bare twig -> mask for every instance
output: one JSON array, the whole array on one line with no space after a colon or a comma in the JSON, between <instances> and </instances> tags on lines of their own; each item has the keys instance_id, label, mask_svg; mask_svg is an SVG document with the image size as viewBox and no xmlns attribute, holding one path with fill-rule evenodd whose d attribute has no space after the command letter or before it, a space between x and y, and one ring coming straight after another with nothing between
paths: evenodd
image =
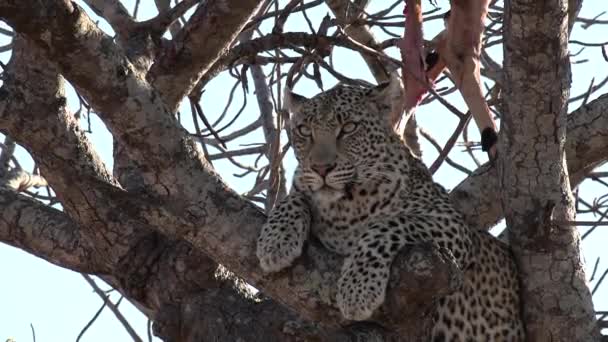
<instances>
[{"instance_id":1,"label":"bare twig","mask_svg":"<svg viewBox=\"0 0 608 342\"><path fill-rule=\"evenodd\" d=\"M425 130L421 127L419 129L420 134L428 141L432 144L439 153L442 154L444 150L439 144L430 134L430 133ZM454 168L468 175L472 174L473 172L465 167L453 161L453 160L446 156L445 160L447 164L448 164Z\"/></svg>"},{"instance_id":2,"label":"bare twig","mask_svg":"<svg viewBox=\"0 0 608 342\"><path fill-rule=\"evenodd\" d=\"M215 139L217 143L219 143L222 147L226 148L226 144L218 134L213 128L206 118L200 105L200 101L190 98L191 104L192 104L196 114L194 117L194 121L195 125L199 125L197 123L196 117L200 118L207 129ZM201 132L199 128L197 128L197 135Z\"/></svg>"},{"instance_id":3,"label":"bare twig","mask_svg":"<svg viewBox=\"0 0 608 342\"><path fill-rule=\"evenodd\" d=\"M118 320L123 326L132 339L137 342L144 342L137 334L133 328L119 310L117 304L112 303L108 295L105 294L104 291L99 288L95 282L90 276L85 274L81 274L87 283L92 287L94 291L103 301L103 305L100 309L96 315L97 317L106 305L113 313ZM90 326L94 320L92 320L88 326Z\"/></svg>"},{"instance_id":4,"label":"bare twig","mask_svg":"<svg viewBox=\"0 0 608 342\"><path fill-rule=\"evenodd\" d=\"M198 0L184 0L178 3L172 8L170 8L170 0L155 0L156 6L160 13L156 17L141 23L139 25L147 28L161 35L168 29L173 37L181 30L181 25L178 20L182 16L191 8L202 1Z\"/></svg>"},{"instance_id":5,"label":"bare twig","mask_svg":"<svg viewBox=\"0 0 608 342\"><path fill-rule=\"evenodd\" d=\"M103 301L102 305L87 324L86 324L80 332L76 339L76 342L80 342L80 340L84 334L97 319L103 310L106 306L107 301Z\"/></svg>"},{"instance_id":6,"label":"bare twig","mask_svg":"<svg viewBox=\"0 0 608 342\"><path fill-rule=\"evenodd\" d=\"M467 121L470 120L471 116L470 112L468 112L464 118L461 118L456 128L446 143L440 154L437 158L429 168L430 172L433 174L436 172L443 162L447 157L447 156L454 146L459 136L462 132Z\"/></svg>"},{"instance_id":7,"label":"bare twig","mask_svg":"<svg viewBox=\"0 0 608 342\"><path fill-rule=\"evenodd\" d=\"M593 296L595 293L599 288L603 282L605 278L608 273L608 269L606 269L602 274L600 278L599 278L597 282L594 286L591 293L592 293Z\"/></svg>"},{"instance_id":8,"label":"bare twig","mask_svg":"<svg viewBox=\"0 0 608 342\"><path fill-rule=\"evenodd\" d=\"M147 334L148 342L152 342L153 338L152 333L152 320L150 319L148 319L147 324Z\"/></svg>"},{"instance_id":9,"label":"bare twig","mask_svg":"<svg viewBox=\"0 0 608 342\"><path fill-rule=\"evenodd\" d=\"M34 327L32 323L30 323L30 326L32 334L32 341L35 342L36 342L36 336Z\"/></svg>"},{"instance_id":10,"label":"bare twig","mask_svg":"<svg viewBox=\"0 0 608 342\"><path fill-rule=\"evenodd\" d=\"M230 158L247 155L264 153L266 149L264 146L260 146L256 147L252 147L238 150L230 150L216 154L210 154L208 160L216 160L224 158Z\"/></svg>"},{"instance_id":11,"label":"bare twig","mask_svg":"<svg viewBox=\"0 0 608 342\"><path fill-rule=\"evenodd\" d=\"M600 260L600 258L598 257L595 262L592 273L589 279L589 282L593 281L595 277L596 273L597 272Z\"/></svg>"}]
</instances>

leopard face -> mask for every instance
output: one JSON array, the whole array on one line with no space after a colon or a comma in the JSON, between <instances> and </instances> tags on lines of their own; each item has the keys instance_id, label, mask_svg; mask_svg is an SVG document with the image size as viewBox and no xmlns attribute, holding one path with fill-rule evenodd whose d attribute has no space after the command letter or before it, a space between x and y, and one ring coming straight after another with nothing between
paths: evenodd
<instances>
[{"instance_id":1,"label":"leopard face","mask_svg":"<svg viewBox=\"0 0 608 342\"><path fill-rule=\"evenodd\" d=\"M382 169L383 161L386 161L389 150L386 136L391 134L392 128L383 117L390 115L391 110L384 98L402 90L389 84L369 89L346 86L339 86L309 99L290 93L286 97L292 116L289 123L290 138L299 164L294 177L296 188L321 196L338 198L348 192L352 187L374 181L380 181L388 176Z\"/></svg>"}]
</instances>

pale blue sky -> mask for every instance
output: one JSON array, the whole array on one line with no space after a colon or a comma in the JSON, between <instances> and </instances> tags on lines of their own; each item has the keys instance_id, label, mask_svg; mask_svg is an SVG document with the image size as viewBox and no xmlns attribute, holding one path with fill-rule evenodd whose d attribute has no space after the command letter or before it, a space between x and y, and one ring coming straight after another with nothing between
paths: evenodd
<instances>
[{"instance_id":1,"label":"pale blue sky","mask_svg":"<svg viewBox=\"0 0 608 342\"><path fill-rule=\"evenodd\" d=\"M55 266L12 247L0 243L0 342L12 336L18 342L32 341L30 323L35 327L37 341L75 341L77 335L103 303L78 273ZM573 69L573 96L585 91L593 76L597 82L608 76L608 63L601 61L599 48L587 49L573 60L592 59L596 64L574 64ZM443 144L457 123L455 117L435 103L421 108L418 113L419 124L433 134ZM129 337L110 311L106 309L83 337L81 341L130 341ZM211 122L223 111L225 98L234 81L224 74L209 84L203 97L203 107ZM347 75L372 81L371 75L358 55L342 49L335 49L334 64L338 70ZM93 133L90 137L106 164L111 168L111 137L100 120L93 114L92 119ZM604 250L604 243L608 237L603 227L582 243L589 268L595 260ZM252 183L253 177L242 179L232 176L240 171L226 160L214 163L223 178L240 192L245 192ZM126 300L119 306L140 335L145 341L147 319ZM599 24L585 31L578 24L573 34L574 39L592 42L603 42L608 36L608 30ZM436 174L436 179L449 188L459 183L465 176L445 164ZM257 117L258 111L253 92L248 95L248 106L233 129L245 126ZM602 0L585 0L581 16L591 17L608 9L608 3ZM285 31L309 31L301 15L294 15L288 20ZM579 188L586 198L602 195L606 190L588 181ZM608 288L602 288L594 297L597 309L608 310ZM236 147L240 144L263 142L263 133L259 130L245 138L231 143L228 147ZM138 19L148 19L156 14L152 1L143 0ZM294 90L305 95L311 95L317 92L314 82L304 80L299 83ZM307 12L315 28L328 10L322 8ZM424 161L430 164L438 155L429 144L423 142ZM464 153L454 153L450 156L473 170L475 166ZM18 155L25 169L31 169L32 162L23 149L19 148ZM455 94L447 97L461 109L465 110L459 95ZM431 38L440 27L425 27L425 38ZM242 99L238 96L227 117L232 116L240 106ZM386 2L377 0L371 2L370 13L378 9ZM182 115L184 127L193 128L189 115ZM78 103L71 92L68 101L73 109ZM288 169L293 169L295 162L289 155L287 161ZM324 79L325 87L330 87L335 81L328 77ZM10 57L9 53L0 54L0 60L6 63ZM471 140L476 140L477 132L473 126L470 131ZM133 9L134 0L123 1L128 9ZM493 53L497 59L501 53L501 47L495 47ZM109 33L109 26L102 20L100 26ZM240 159L245 163L253 161L254 157ZM0 46L7 42L5 37L0 36ZM608 266L607 262L600 262L600 270ZM477 153L478 158L485 160L485 154ZM577 52L580 46L572 46L571 51ZM119 296L113 292L112 298L115 302ZM385 39L386 35L379 33L380 39ZM389 51L396 57L395 48ZM592 216L578 218L592 220ZM598 94L607 92L605 87ZM190 112L184 107L183 113ZM448 1L438 1L442 5Z\"/></svg>"}]
</instances>

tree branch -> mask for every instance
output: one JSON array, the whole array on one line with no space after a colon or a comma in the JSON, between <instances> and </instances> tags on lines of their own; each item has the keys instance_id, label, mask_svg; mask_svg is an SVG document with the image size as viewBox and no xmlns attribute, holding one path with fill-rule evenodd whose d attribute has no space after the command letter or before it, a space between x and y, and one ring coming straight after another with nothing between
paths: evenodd
<instances>
[{"instance_id":1,"label":"tree branch","mask_svg":"<svg viewBox=\"0 0 608 342\"><path fill-rule=\"evenodd\" d=\"M88 101L104 121L116 140L127 149L128 154L142 173L142 178L150 191L166 195L176 195L190 199L194 204L202 200L209 188L224 187L210 171L200 148L184 128L179 125L155 90L146 83L140 71L131 65L118 46L114 44L111 38L98 29L82 9L70 2L50 1L42 3L28 0L9 4L5 1L0 1L0 12L5 20L44 52L46 58L56 63L60 71ZM200 179L195 187L190 182L191 177ZM54 16L46 16L53 11ZM199 210L192 206L191 210Z\"/></svg>"},{"instance_id":2,"label":"tree branch","mask_svg":"<svg viewBox=\"0 0 608 342\"><path fill-rule=\"evenodd\" d=\"M170 6L170 0L155 0L156 6L159 12L158 16L143 23L141 23L145 26L151 27L155 31L164 33L168 29L172 36L176 37L182 27L178 19L186 13L192 7L201 2L200 0L184 0L178 3L172 8Z\"/></svg>"},{"instance_id":3,"label":"tree branch","mask_svg":"<svg viewBox=\"0 0 608 342\"><path fill-rule=\"evenodd\" d=\"M171 117L170 112L136 72L107 36L102 35L83 14L67 3L45 2L45 6L56 6L57 19L41 16L37 11L27 12L40 4L25 0L8 6L6 0L0 0L0 12L16 29L45 50L47 56L57 62L61 70L85 95L106 121L115 138L120 140L141 169L151 192L165 196L160 200L153 196L147 199L145 194L137 194L139 199L120 199L128 194L108 185L95 183L89 191L109 202L97 203L103 219L108 219L114 211L127 208L129 217L116 217L111 220L123 222L115 228L130 228L135 236L127 242L131 252L141 245L140 264L130 265L132 254L126 254L116 274L129 274L132 279L121 279L118 283L128 290L129 296L156 307L162 307L170 301L169 294L162 294L160 283L148 282L149 273L138 274L139 265L157 265L147 259L162 260L169 259L165 253L166 239L188 245L201 259L203 251L275 298L282 298L287 305L305 316L320 319L331 325L337 326L342 323L338 313L332 306L332 293L340 261L319 247L310 246L305 257L292 269L276 276L262 275L253 252L258 230L265 218L256 208L228 189L207 166L196 146ZM597 131L591 132L592 145L586 149L582 147L589 141L589 135L571 143L582 150L571 158L570 163L587 163L578 170L589 167L589 161L598 162L606 158L606 147L599 138L608 125L598 123L606 119L590 108L588 113L575 123L574 130L593 124ZM178 274L179 264L175 264L175 277L187 277L183 264ZM0 116L5 110L7 94L0 95ZM156 246L160 248L159 254L150 255L148 245ZM606 103L606 98L591 102L588 107ZM186 293L193 293L198 289L192 285L186 288ZM60 164L61 169L73 170L76 166ZM37 29L27 21L37 22L45 31ZM479 196L480 190L472 188L471 197ZM155 230L163 234L135 234ZM87 214L84 218L93 221L98 218ZM91 179L78 178L83 184ZM192 257L189 261L194 264L198 259ZM184 284L195 282L191 277ZM106 49L98 53L99 45ZM145 292L152 286L156 291ZM176 207L184 209L178 212L174 211ZM487 174L479 178L492 177ZM187 270L196 269L190 265Z\"/></svg>"},{"instance_id":4,"label":"tree branch","mask_svg":"<svg viewBox=\"0 0 608 342\"><path fill-rule=\"evenodd\" d=\"M2 145L0 142L0 178L4 178L9 171L11 160L15 160L14 155L16 145L13 139L5 135L4 143Z\"/></svg>"},{"instance_id":5,"label":"tree branch","mask_svg":"<svg viewBox=\"0 0 608 342\"><path fill-rule=\"evenodd\" d=\"M130 194L105 181L101 181L93 177L83 177L82 173L74 172L79 168L58 160L54 162L60 171L46 166L49 159L56 158L47 150L51 137L49 131L72 132L54 121L40 120L41 127L35 129L40 137L29 136L14 123L16 118L29 118L17 101L11 101L12 110L3 111L7 116L7 124L12 127L11 135L27 140L35 158L45 167L52 185L58 187L68 208L74 208L71 214L84 224L92 224L87 231L99 241L107 264L122 270L114 273L115 281L137 301L146 302L151 300L139 293L141 286L137 269L141 268L133 254L146 241L164 240L152 234L144 234L153 229L172 239L183 237L195 246L198 251L205 251L233 271L246 276L249 281L258 282L266 292L277 298L287 298L289 306L308 317L331 318L321 320L337 326L342 321L338 311L331 306L333 298L330 294L337 278L340 261L324 249L316 247L308 248L317 252L316 263L308 263L305 273L323 274L322 284L310 283L310 278L319 280L318 276L301 276L302 269L295 268L292 275L270 281L260 272L254 250L258 230L264 218L258 210L235 194L226 190L216 178L209 191L192 205L189 199L178 200L174 198L170 200L148 197L143 194ZM38 98L29 98L33 106L31 121L35 118L44 119L45 108ZM72 173L70 186L60 177L54 175L61 172ZM76 152L69 148L70 153L65 160L82 160ZM310 300L309 291L319 293L316 299ZM76 189L76 194L68 196L69 186ZM57 150L65 154L66 146L57 146ZM78 205L71 202L70 198L79 198ZM23 61L33 62L18 53ZM241 227L242 231L236 234L233 229ZM239 257L235 257L234 252L239 250ZM12 96L9 98L23 98L23 96ZM147 266L147 258L142 261ZM295 280L297 285L289 284ZM12 89L9 81L7 88ZM210 180L216 176L209 175ZM316 273L324 269L324 273Z\"/></svg>"},{"instance_id":6,"label":"tree branch","mask_svg":"<svg viewBox=\"0 0 608 342\"><path fill-rule=\"evenodd\" d=\"M43 204L29 197L18 194L11 189L0 187L0 241L21 249L56 265L81 272L94 273L103 273L109 271L104 265L95 261L100 259L93 246L86 238L81 235L79 227L64 213Z\"/></svg>"},{"instance_id":7,"label":"tree branch","mask_svg":"<svg viewBox=\"0 0 608 342\"><path fill-rule=\"evenodd\" d=\"M150 225L158 221L163 210L137 208L137 204L127 202L140 198L139 193L131 196L107 181L107 173L88 144L87 140L63 106L52 105L64 96L61 79L53 65L48 63L35 46L18 38L13 56L7 70L8 78L2 89L3 96L0 100L0 122L32 152L34 158L53 182L53 186L62 194L63 204L87 229L72 227L59 224L52 217L41 219L40 230L68 246L53 245L32 227L20 225L25 234L10 226L2 226L0 240L18 247L59 265L81 272L101 274L102 278L131 299L142 311L161 325L171 326L173 322L181 320L181 316L162 316L163 310L167 305L178 305L191 294L219 287L213 276L217 265L186 242L166 238L150 229ZM17 212L20 202L13 199L17 195L6 190L7 205L1 205L4 216L0 223L13 222L13 218L36 218L40 216L27 211ZM85 254L69 235L77 235L80 241L86 236L92 238L90 245L97 248ZM27 198L37 210L47 211L69 220L64 214ZM207 322L206 327L212 332L224 327L223 322ZM119 213L125 208L134 208L125 216ZM164 331L171 336L179 336L179 331ZM162 225L183 226L165 221ZM46 229L46 223L59 230ZM22 129L24 119L29 130ZM268 303L267 308L278 304ZM149 204L155 201L143 200ZM185 215L180 213L173 217Z\"/></svg>"},{"instance_id":8,"label":"tree branch","mask_svg":"<svg viewBox=\"0 0 608 342\"><path fill-rule=\"evenodd\" d=\"M364 55L376 58L392 63L396 66L401 64L400 61L389 56L380 51L375 50L359 43L345 35L330 36L300 32L287 32L280 34L268 34L245 42L234 47L229 51L218 59L209 70L201 79L195 88L195 93L199 93L206 83L222 71L231 66L252 61L255 61L255 56L262 52L272 50L279 48L292 48L295 46L300 46L312 50L314 49L324 51L330 46L338 46L347 48L360 53Z\"/></svg>"},{"instance_id":9,"label":"tree branch","mask_svg":"<svg viewBox=\"0 0 608 342\"><path fill-rule=\"evenodd\" d=\"M169 112L175 112L180 101L191 91L203 74L207 72L211 66L234 40L262 2L258 0L209 0L199 7L160 58L155 62L147 76L151 83L161 94L169 108Z\"/></svg>"},{"instance_id":10,"label":"tree branch","mask_svg":"<svg viewBox=\"0 0 608 342\"><path fill-rule=\"evenodd\" d=\"M115 32L124 37L128 35L132 30L135 24L134 20L131 16L128 11L119 0L83 0L93 11L93 12L107 21Z\"/></svg>"},{"instance_id":11,"label":"tree branch","mask_svg":"<svg viewBox=\"0 0 608 342\"><path fill-rule=\"evenodd\" d=\"M77 234L83 234L96 249L96 260L103 264L106 277L111 275L108 281L128 295L131 300L140 303L140 308L153 319L162 302L176 299L176 292L166 293L168 286L165 282L155 288L153 279L172 279L176 285L183 280L182 288L186 291L194 286L198 289L214 285L213 275L217 265L203 254L193 252L151 230L149 226L164 220L157 215L166 216L166 210L135 209L141 201L158 204L163 202L144 200L138 194L131 195L121 190L99 160L82 131L63 105L58 106L53 103L64 103L62 82L52 64L48 63L33 44L28 44L22 39L17 39L13 56L7 70L8 77L2 89L6 97L0 97L0 121L8 131L30 151L60 198L65 209L83 228ZM163 274L157 276L153 272L155 264L161 262L149 253L165 253ZM185 277L179 263L196 264L196 271ZM141 278L146 280L150 293L142 293ZM184 212L171 215L181 221ZM197 262L187 262L193 254ZM134 208L133 212L125 212L123 208ZM155 247L150 249L145 249L151 242ZM147 211L146 219L139 215ZM25 120L29 129L23 129ZM96 273L88 269L81 272ZM66 263L63 267L71 267ZM166 222L160 224L175 224Z\"/></svg>"},{"instance_id":12,"label":"tree branch","mask_svg":"<svg viewBox=\"0 0 608 342\"><path fill-rule=\"evenodd\" d=\"M88 284L92 287L94 291L115 316L130 336L135 342L144 342L137 334L133 328L125 318L122 314L118 308L118 304L114 304L110 299L107 294L105 294L101 288L97 285L92 277L86 274L82 274L83 277Z\"/></svg>"},{"instance_id":13,"label":"tree branch","mask_svg":"<svg viewBox=\"0 0 608 342\"><path fill-rule=\"evenodd\" d=\"M359 24L352 24L362 17L364 17L364 12L365 8L357 8L353 11L353 5L351 1L345 0L326 0L325 3L330 8L337 19L339 24L344 27L345 33L354 40L359 43L372 48L376 48L379 44L368 26ZM388 82L390 76L386 65L380 60L374 57L362 54L362 58L364 59L377 83L381 83Z\"/></svg>"},{"instance_id":14,"label":"tree branch","mask_svg":"<svg viewBox=\"0 0 608 342\"><path fill-rule=\"evenodd\" d=\"M565 341L575 340L596 341L599 337L599 330L596 325L591 294L587 286L580 248L580 238L576 225L556 225L554 221L573 221L575 214L574 203L566 162L567 108L571 79L568 45L568 0L540 4L533 0L513 0L505 3L504 56L504 81L505 112L502 117L499 141L498 178L511 248L518 266L522 287L523 316L527 339L534 341L545 341L558 337ZM576 330L566 328L573 325L578 326Z\"/></svg>"},{"instance_id":15,"label":"tree branch","mask_svg":"<svg viewBox=\"0 0 608 342\"><path fill-rule=\"evenodd\" d=\"M28 44L23 38L16 38L12 59L7 67L7 79L1 90L4 96L0 98L0 127L23 146L29 150L45 178L52 186L64 208L84 229L90 241L95 241L99 253L107 252L103 259L109 262L123 254L116 249L127 248L121 237L128 237L130 233L122 227L124 223L101 222L100 218L111 214L111 206L102 206L98 198L102 193L109 194L111 198L121 191L117 183L107 170L73 116L67 111L63 79L58 76L56 67L47 61L37 48L32 44ZM115 239L122 242L116 244Z\"/></svg>"},{"instance_id":16,"label":"tree branch","mask_svg":"<svg viewBox=\"0 0 608 342\"><path fill-rule=\"evenodd\" d=\"M574 188L583 181L585 176L595 168L605 162L608 158L608 140L606 139L608 123L608 93L569 114L566 125L567 133L565 147L568 158L567 163L571 186ZM501 205L497 171L494 166L486 164L477 170L470 176L466 178L449 193L454 204L464 215L466 221L472 229L488 230L504 217Z\"/></svg>"}]
</instances>

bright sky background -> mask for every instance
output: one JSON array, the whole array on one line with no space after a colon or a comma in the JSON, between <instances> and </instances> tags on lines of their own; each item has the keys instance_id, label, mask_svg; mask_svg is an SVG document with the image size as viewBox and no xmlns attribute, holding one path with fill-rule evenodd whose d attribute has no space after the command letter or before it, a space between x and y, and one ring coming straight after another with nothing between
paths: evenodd
<instances>
[{"instance_id":1,"label":"bright sky background","mask_svg":"<svg viewBox=\"0 0 608 342\"><path fill-rule=\"evenodd\" d=\"M31 324L35 327L37 341L75 341L78 334L103 303L79 274L53 265L10 246L0 244L0 342L12 337L18 342L32 341ZM572 59L578 62L587 58L597 63L574 64L572 96L584 93L593 77L597 83L608 76L608 62L602 61L600 48L588 48ZM432 104L421 108L418 112L418 123L437 138L443 144L457 123L456 118L438 105ZM107 308L82 337L81 341L130 341L130 337ZM212 123L222 111L227 94L235 82L223 73L209 84L203 97L203 108ZM358 55L342 49L335 49L334 63L339 71L349 76L374 81L364 63ZM110 170L112 162L111 137L100 120L94 114L91 118L93 132L90 137ZM608 235L602 227L582 243L588 267L592 268L596 258L602 254ZM252 183L251 176L243 179L232 176L238 171L228 162L215 162L215 166L226 181L238 191L245 192ZM143 339L147 340L147 319L125 299L119 307ZM588 42L604 42L608 34L608 27L597 24L586 30L576 25L572 38ZM464 174L444 164L434 177L448 188L452 188L464 178ZM247 98L248 105L234 129L242 127L253 121L259 115L255 96L252 90ZM585 0L581 16L589 18L608 10L608 3L604 0ZM603 195L607 189L588 181L579 188L587 199ZM284 31L309 31L301 15L291 15ZM608 310L608 284L595 293L594 299L597 310ZM144 20L157 15L152 1L143 0L137 19ZM244 143L263 142L263 133L259 130L245 138L228 145L233 148ZM294 90L305 95L312 95L318 91L311 81L301 81ZM423 158L428 166L438 156L434 148L423 140ZM322 7L316 10L307 12L315 28L328 10ZM464 153L455 153L450 156L472 170L476 167ZM24 168L31 170L33 164L23 149L19 148L17 155ZM425 38L431 38L441 29L438 25L425 28ZM385 1L376 0L371 2L369 12L380 10ZM242 102L239 95L227 117L232 117ZM447 97L465 111L459 94ZM68 102L76 111L78 103L71 89ZM192 123L187 115L182 115L183 125L191 129ZM471 125L470 140L478 140L477 130ZM500 59L501 47L495 47L492 52L495 59ZM288 170L292 170L295 164L292 156L288 156L287 163ZM0 54L0 61L7 63L11 54ZM99 24L107 33L112 31L102 19ZM328 88L336 82L324 77L325 87ZM122 1L132 11L135 0ZM447 11L447 0L437 2L444 7L441 13ZM0 36L0 47L8 42L5 36ZM601 260L599 270L608 267L608 263ZM111 297L115 303L120 295L113 291ZM570 46L573 53L580 51L580 46ZM485 160L485 154L477 153L479 160ZM593 220L593 217L578 216L582 220ZM388 37L380 32L377 37L382 40ZM110 288L99 280L99 284L105 289ZM574 103L570 110L576 109L580 103ZM252 162L253 158L244 158L243 162ZM396 50L390 48L390 52L396 57ZM606 87L597 93L606 94ZM425 9L431 8L424 0ZM94 18L94 13L83 6Z\"/></svg>"}]
</instances>

